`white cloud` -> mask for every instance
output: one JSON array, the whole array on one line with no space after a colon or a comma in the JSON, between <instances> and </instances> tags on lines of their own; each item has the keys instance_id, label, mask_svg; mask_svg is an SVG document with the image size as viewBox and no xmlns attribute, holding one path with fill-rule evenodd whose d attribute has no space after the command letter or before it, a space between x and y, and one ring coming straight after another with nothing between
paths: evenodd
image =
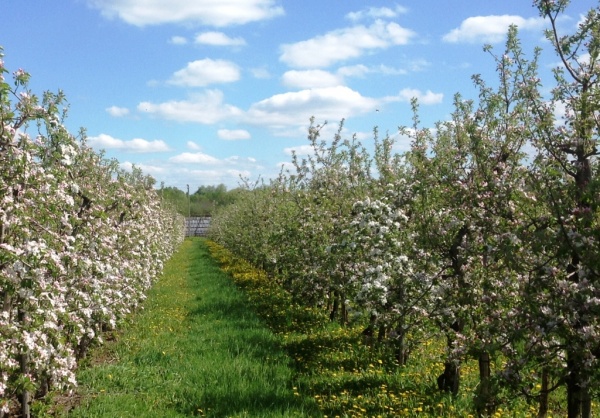
<instances>
[{"instance_id":1,"label":"white cloud","mask_svg":"<svg viewBox=\"0 0 600 418\"><path fill-rule=\"evenodd\" d=\"M273 18L284 14L283 7L277 5L276 0L204 0L200 1L180 0L159 1L137 0L88 0L89 4L101 11L102 15L109 18L118 18L132 25L139 26L179 23L183 24L188 23L220 27L243 24Z\"/></svg>"},{"instance_id":2,"label":"white cloud","mask_svg":"<svg viewBox=\"0 0 600 418\"><path fill-rule=\"evenodd\" d=\"M237 118L243 115L243 111L234 106L223 103L223 93L218 90L206 90L205 92L193 95L187 100L176 101L174 100L157 104L149 102L140 102L137 107L139 111L157 116L161 118L183 122L193 122L203 124L212 124L227 119Z\"/></svg>"},{"instance_id":3,"label":"white cloud","mask_svg":"<svg viewBox=\"0 0 600 418\"><path fill-rule=\"evenodd\" d=\"M172 36L169 41L169 43L176 45L183 45L187 44L188 41L187 38L180 36Z\"/></svg>"},{"instance_id":4,"label":"white cloud","mask_svg":"<svg viewBox=\"0 0 600 418\"><path fill-rule=\"evenodd\" d=\"M482 16L470 17L464 20L459 27L454 29L442 37L443 41L451 43L481 43L485 42L494 43L500 42L504 40L511 24L517 25L520 30L534 30L543 27L544 21L542 18L524 18L520 16L510 15L492 15L488 16Z\"/></svg>"},{"instance_id":5,"label":"white cloud","mask_svg":"<svg viewBox=\"0 0 600 418\"><path fill-rule=\"evenodd\" d=\"M258 67L260 68L254 68L250 70L253 76L258 79L267 79L271 78L271 74L269 73L268 69L263 67Z\"/></svg>"},{"instance_id":6,"label":"white cloud","mask_svg":"<svg viewBox=\"0 0 600 418\"><path fill-rule=\"evenodd\" d=\"M345 85L345 77L363 77L368 74L399 75L403 75L409 72L403 69L390 67L385 65L373 66L368 67L362 64L357 65L341 67L334 73L319 69L303 70L291 70L286 72L282 77L282 83L288 87L304 89L317 88L333 87Z\"/></svg>"},{"instance_id":7,"label":"white cloud","mask_svg":"<svg viewBox=\"0 0 600 418\"><path fill-rule=\"evenodd\" d=\"M299 145L301 146L289 147L284 149L284 153L291 156L294 151L298 156L303 156L312 155L314 154L314 150L313 146L309 145Z\"/></svg>"},{"instance_id":8,"label":"white cloud","mask_svg":"<svg viewBox=\"0 0 600 418\"><path fill-rule=\"evenodd\" d=\"M435 93L430 90L423 92L417 89L405 88L399 92L399 95L394 97L386 98L386 101L399 101L410 102L414 98L418 99L419 104L425 105L440 104L443 100L443 93Z\"/></svg>"},{"instance_id":9,"label":"white cloud","mask_svg":"<svg viewBox=\"0 0 600 418\"><path fill-rule=\"evenodd\" d=\"M127 171L131 172L134 166L137 168L141 169L144 174L149 175L156 177L161 175L167 172L167 168L159 166L146 164L133 163L129 161L124 162L119 164L120 168Z\"/></svg>"},{"instance_id":10,"label":"white cloud","mask_svg":"<svg viewBox=\"0 0 600 418\"><path fill-rule=\"evenodd\" d=\"M430 67L431 65L432 64L428 61L424 59L415 59L409 62L409 69L414 72L418 72Z\"/></svg>"},{"instance_id":11,"label":"white cloud","mask_svg":"<svg viewBox=\"0 0 600 418\"><path fill-rule=\"evenodd\" d=\"M201 147L199 145L192 141L187 141L187 148L197 151L201 150Z\"/></svg>"},{"instance_id":12,"label":"white cloud","mask_svg":"<svg viewBox=\"0 0 600 418\"><path fill-rule=\"evenodd\" d=\"M296 174L297 172L296 166L291 162L290 162L284 161L286 162L280 162L276 164L275 163L276 170L277 168L278 173L282 171L285 173L288 172L292 174Z\"/></svg>"},{"instance_id":13,"label":"white cloud","mask_svg":"<svg viewBox=\"0 0 600 418\"><path fill-rule=\"evenodd\" d=\"M130 112L131 111L127 108L115 106L111 106L111 107L105 109L111 116L116 117L120 117L127 116Z\"/></svg>"},{"instance_id":14,"label":"white cloud","mask_svg":"<svg viewBox=\"0 0 600 418\"><path fill-rule=\"evenodd\" d=\"M252 179L256 178L260 174L265 174L268 178L277 174L273 168L267 174L264 167L259 164L255 158L235 155L221 159L201 152L184 152L166 160L153 160L149 162L141 161L127 161L121 164L121 168L131 171L133 165L139 168L146 174L152 175L158 183L163 182L168 185L177 187L181 190L185 190L187 185L193 190L200 185L211 185L223 183L229 188L238 187L240 180L240 175Z\"/></svg>"},{"instance_id":15,"label":"white cloud","mask_svg":"<svg viewBox=\"0 0 600 418\"><path fill-rule=\"evenodd\" d=\"M356 12L347 13L346 18L355 21L362 20L368 18L381 18L392 19L396 17L401 14L406 13L408 10L402 6L396 5L397 6L393 9L386 7L372 7Z\"/></svg>"},{"instance_id":16,"label":"white cloud","mask_svg":"<svg viewBox=\"0 0 600 418\"><path fill-rule=\"evenodd\" d=\"M216 46L242 46L246 44L245 40L240 37L232 38L221 32L211 31L198 34L195 39L195 43Z\"/></svg>"},{"instance_id":17,"label":"white cloud","mask_svg":"<svg viewBox=\"0 0 600 418\"><path fill-rule=\"evenodd\" d=\"M340 67L336 73L344 77L348 76L349 77L363 77L368 73L372 72L372 69L363 64L356 64L358 65Z\"/></svg>"},{"instance_id":18,"label":"white cloud","mask_svg":"<svg viewBox=\"0 0 600 418\"><path fill-rule=\"evenodd\" d=\"M191 153L189 152L185 152L180 154L173 157L169 158L169 162L180 164L207 164L212 165L219 164L220 160L207 154L200 152Z\"/></svg>"},{"instance_id":19,"label":"white cloud","mask_svg":"<svg viewBox=\"0 0 600 418\"><path fill-rule=\"evenodd\" d=\"M233 156L225 158L224 161L225 162L232 165L244 166L248 167L249 166L255 166L259 168L261 167L256 165L257 161L255 158L251 157L242 157L235 155L237 156Z\"/></svg>"},{"instance_id":20,"label":"white cloud","mask_svg":"<svg viewBox=\"0 0 600 418\"><path fill-rule=\"evenodd\" d=\"M175 72L169 81L170 84L189 87L201 87L217 83L225 83L237 81L240 77L240 70L234 63L223 60L213 60L207 57L206 59L198 60L188 63L186 67Z\"/></svg>"},{"instance_id":21,"label":"white cloud","mask_svg":"<svg viewBox=\"0 0 600 418\"><path fill-rule=\"evenodd\" d=\"M337 74L344 77L363 77L368 74L398 75L405 75L409 72L404 69L391 67L383 64L376 66L372 66L368 67L362 64L357 64L359 65L339 67Z\"/></svg>"},{"instance_id":22,"label":"white cloud","mask_svg":"<svg viewBox=\"0 0 600 418\"><path fill-rule=\"evenodd\" d=\"M329 72L322 70L291 70L283 74L282 81L285 86L296 88L310 88L329 87L333 87L344 84L343 82L343 78Z\"/></svg>"},{"instance_id":23,"label":"white cloud","mask_svg":"<svg viewBox=\"0 0 600 418\"><path fill-rule=\"evenodd\" d=\"M93 147L99 149L116 149L127 152L140 153L162 152L169 151L168 145L163 140L157 140L149 141L141 138L137 138L127 141L115 138L106 134L101 134L97 136L92 136L87 138L88 143Z\"/></svg>"},{"instance_id":24,"label":"white cloud","mask_svg":"<svg viewBox=\"0 0 600 418\"><path fill-rule=\"evenodd\" d=\"M245 178L251 178L255 175L251 170L235 169L226 169L220 170L189 170L181 175L185 175L187 179L191 178L198 179L205 185L225 184L230 189L240 185L240 177Z\"/></svg>"},{"instance_id":25,"label":"white cloud","mask_svg":"<svg viewBox=\"0 0 600 418\"><path fill-rule=\"evenodd\" d=\"M394 22L386 22L378 20L368 27L361 25L335 30L311 39L291 44L284 44L281 48L280 60L292 67L307 68L327 67L337 62L359 57L369 50L378 49L384 49L394 45L403 45L408 43L415 33L408 29L402 27Z\"/></svg>"},{"instance_id":26,"label":"white cloud","mask_svg":"<svg viewBox=\"0 0 600 418\"><path fill-rule=\"evenodd\" d=\"M591 61L591 56L589 52L587 53L585 53L578 57L578 61L580 64L584 64L589 65Z\"/></svg>"},{"instance_id":27,"label":"white cloud","mask_svg":"<svg viewBox=\"0 0 600 418\"><path fill-rule=\"evenodd\" d=\"M219 129L217 133L220 139L227 140L243 140L250 139L251 137L250 133L248 131L244 130L237 130Z\"/></svg>"},{"instance_id":28,"label":"white cloud","mask_svg":"<svg viewBox=\"0 0 600 418\"><path fill-rule=\"evenodd\" d=\"M337 122L343 118L374 111L377 106L378 100L363 96L359 93L345 86L317 88L285 93L276 95L251 105L247 115L247 122L266 125L274 129L286 129L292 126L306 126L311 116L315 116L320 120L328 120Z\"/></svg>"}]
</instances>

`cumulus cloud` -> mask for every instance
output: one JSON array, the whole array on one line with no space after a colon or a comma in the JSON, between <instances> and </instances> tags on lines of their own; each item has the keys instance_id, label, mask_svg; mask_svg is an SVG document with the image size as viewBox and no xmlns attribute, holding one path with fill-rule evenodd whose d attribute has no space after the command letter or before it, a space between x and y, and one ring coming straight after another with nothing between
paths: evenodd
<instances>
[{"instance_id":1,"label":"cumulus cloud","mask_svg":"<svg viewBox=\"0 0 600 418\"><path fill-rule=\"evenodd\" d=\"M299 146L284 148L284 153L288 155L292 155L295 152L296 155L301 156L305 156L314 154L314 150L313 146L309 145L301 145Z\"/></svg>"},{"instance_id":2,"label":"cumulus cloud","mask_svg":"<svg viewBox=\"0 0 600 418\"><path fill-rule=\"evenodd\" d=\"M126 161L119 164L120 168L127 171L131 172L134 166L135 167L142 170L143 173L155 177L161 176L167 172L167 168L165 167L154 165L139 163L135 163L128 161Z\"/></svg>"},{"instance_id":3,"label":"cumulus cloud","mask_svg":"<svg viewBox=\"0 0 600 418\"><path fill-rule=\"evenodd\" d=\"M211 31L198 34L195 38L195 43L200 44L215 46L242 46L246 44L245 40L240 37L232 38L228 36L222 32Z\"/></svg>"},{"instance_id":4,"label":"cumulus cloud","mask_svg":"<svg viewBox=\"0 0 600 418\"><path fill-rule=\"evenodd\" d=\"M169 43L176 45L183 45L187 44L188 41L187 38L180 36L172 36L169 41Z\"/></svg>"},{"instance_id":5,"label":"cumulus cloud","mask_svg":"<svg viewBox=\"0 0 600 418\"><path fill-rule=\"evenodd\" d=\"M219 164L220 160L214 157L204 153L200 152L191 153L189 152L185 152L178 155L169 158L169 162L181 164L207 164L212 165Z\"/></svg>"},{"instance_id":6,"label":"cumulus cloud","mask_svg":"<svg viewBox=\"0 0 600 418\"><path fill-rule=\"evenodd\" d=\"M127 108L115 106L112 106L105 109L111 116L116 117L120 117L127 116L130 112L131 111Z\"/></svg>"},{"instance_id":7,"label":"cumulus cloud","mask_svg":"<svg viewBox=\"0 0 600 418\"><path fill-rule=\"evenodd\" d=\"M183 24L198 24L219 27L244 24L251 22L260 21L284 15L284 8L278 5L276 0L207 0L199 1L179 0L159 1L137 0L87 0L90 5L100 10L103 16L110 18L117 18L136 26L144 26L176 23Z\"/></svg>"},{"instance_id":8,"label":"cumulus cloud","mask_svg":"<svg viewBox=\"0 0 600 418\"><path fill-rule=\"evenodd\" d=\"M240 79L240 70L237 65L231 62L223 60L214 60L206 57L206 59L198 60L188 63L186 67L175 72L169 81L170 84L188 87L203 87L211 84L235 82Z\"/></svg>"},{"instance_id":9,"label":"cumulus cloud","mask_svg":"<svg viewBox=\"0 0 600 418\"><path fill-rule=\"evenodd\" d=\"M99 149L116 149L127 152L141 153L160 152L170 151L168 146L163 140L156 140L150 141L139 138L135 138L129 141L118 139L106 134L101 134L97 136L91 136L87 138L88 143L93 147Z\"/></svg>"},{"instance_id":10,"label":"cumulus cloud","mask_svg":"<svg viewBox=\"0 0 600 418\"><path fill-rule=\"evenodd\" d=\"M185 190L187 185L193 190L200 185L226 184L228 188L238 187L240 180L240 175L246 178L255 178L260 174L276 175L275 169L270 169L269 173L265 173L265 167L261 166L255 158L235 155L221 158L197 151L195 152L184 152L174 156L167 160L136 161L130 160L120 164L123 169L131 171L133 166L141 168L144 173L152 175L158 183L163 182L168 185L177 187L181 190Z\"/></svg>"},{"instance_id":11,"label":"cumulus cloud","mask_svg":"<svg viewBox=\"0 0 600 418\"><path fill-rule=\"evenodd\" d=\"M247 115L247 122L266 125L276 129L281 127L298 126L306 126L311 116L315 115L322 119L336 121L356 115L374 111L377 106L378 100L363 96L359 93L345 86L307 89L301 91L278 94L251 105Z\"/></svg>"},{"instance_id":12,"label":"cumulus cloud","mask_svg":"<svg viewBox=\"0 0 600 418\"><path fill-rule=\"evenodd\" d=\"M245 178L249 178L253 177L253 172L249 170L243 169L230 168L228 169L220 169L208 170L204 169L200 170L187 170L179 176L189 179L191 178L198 179L205 185L225 184L229 189L239 186L240 182L240 177Z\"/></svg>"},{"instance_id":13,"label":"cumulus cloud","mask_svg":"<svg viewBox=\"0 0 600 418\"><path fill-rule=\"evenodd\" d=\"M356 64L358 65L346 66L340 67L337 72L340 76L347 77L363 77L367 74L372 72L372 68L367 66L363 64Z\"/></svg>"},{"instance_id":14,"label":"cumulus cloud","mask_svg":"<svg viewBox=\"0 0 600 418\"><path fill-rule=\"evenodd\" d=\"M405 88L399 92L398 96L392 98L388 98L389 101L399 101L410 102L414 98L416 98L420 104L425 105L440 104L443 100L443 93L435 93L430 90L423 92L417 89Z\"/></svg>"},{"instance_id":15,"label":"cumulus cloud","mask_svg":"<svg viewBox=\"0 0 600 418\"><path fill-rule=\"evenodd\" d=\"M187 148L193 150L198 151L202 148L199 145L192 141L187 141L186 146L187 144Z\"/></svg>"},{"instance_id":16,"label":"cumulus cloud","mask_svg":"<svg viewBox=\"0 0 600 418\"><path fill-rule=\"evenodd\" d=\"M333 87L343 84L343 79L340 77L327 71L314 69L316 70L291 70L283 74L282 78L282 82L285 86L294 88Z\"/></svg>"},{"instance_id":17,"label":"cumulus cloud","mask_svg":"<svg viewBox=\"0 0 600 418\"><path fill-rule=\"evenodd\" d=\"M296 168L292 162L280 162L275 165L278 170L282 170L285 172L295 173L296 172Z\"/></svg>"},{"instance_id":18,"label":"cumulus cloud","mask_svg":"<svg viewBox=\"0 0 600 418\"><path fill-rule=\"evenodd\" d=\"M368 66L361 64L356 65L340 67L337 72L338 76L349 77L363 77L368 74L398 75L404 75L408 74L408 70L401 68L397 68L388 66L383 64L374 66ZM411 64L411 70L413 68Z\"/></svg>"},{"instance_id":19,"label":"cumulus cloud","mask_svg":"<svg viewBox=\"0 0 600 418\"><path fill-rule=\"evenodd\" d=\"M219 129L217 132L219 138L225 140L244 140L252 138L248 131L240 129L238 130Z\"/></svg>"},{"instance_id":20,"label":"cumulus cloud","mask_svg":"<svg viewBox=\"0 0 600 418\"><path fill-rule=\"evenodd\" d=\"M369 74L398 75L403 75L409 73L405 69L389 67L385 65L368 66L361 64L341 67L334 73L320 69L302 70L291 70L284 73L282 77L282 83L288 87L303 89L317 88L334 87L347 84L345 78L352 77L363 77Z\"/></svg>"},{"instance_id":21,"label":"cumulus cloud","mask_svg":"<svg viewBox=\"0 0 600 418\"><path fill-rule=\"evenodd\" d=\"M250 69L251 72L253 76L254 77L258 79L267 79L271 78L271 75L267 68L263 67L257 67L259 68L254 68Z\"/></svg>"},{"instance_id":22,"label":"cumulus cloud","mask_svg":"<svg viewBox=\"0 0 600 418\"><path fill-rule=\"evenodd\" d=\"M424 59L415 59L410 61L408 67L411 71L415 72L419 72L422 71L431 66L430 62Z\"/></svg>"},{"instance_id":23,"label":"cumulus cloud","mask_svg":"<svg viewBox=\"0 0 600 418\"><path fill-rule=\"evenodd\" d=\"M143 102L139 103L137 108L141 112L150 114L161 118L183 122L193 122L203 124L211 124L219 122L226 119L238 118L243 115L243 111L234 106L223 103L223 93L218 90L206 90L205 92L191 95L189 99L179 101L173 100L161 103Z\"/></svg>"},{"instance_id":24,"label":"cumulus cloud","mask_svg":"<svg viewBox=\"0 0 600 418\"><path fill-rule=\"evenodd\" d=\"M347 13L346 18L353 21L357 21L369 18L374 18L376 19L381 18L392 19L396 17L401 14L406 13L408 10L404 7L397 5L393 9L388 7L372 7L355 12Z\"/></svg>"},{"instance_id":25,"label":"cumulus cloud","mask_svg":"<svg viewBox=\"0 0 600 418\"><path fill-rule=\"evenodd\" d=\"M300 68L317 68L329 66L337 62L360 57L368 51L376 49L383 49L396 45L405 45L415 36L414 32L401 26L394 22L386 22L382 20L377 20L370 26L357 25L352 27L335 30L311 39L291 44L284 44L281 48L280 60L290 66Z\"/></svg>"},{"instance_id":26,"label":"cumulus cloud","mask_svg":"<svg viewBox=\"0 0 600 418\"><path fill-rule=\"evenodd\" d=\"M233 165L244 166L248 167L249 166L254 166L259 167L261 166L256 166L257 162L256 158L250 157L242 157L235 155L237 156L233 156L225 158L224 161L229 164Z\"/></svg>"},{"instance_id":27,"label":"cumulus cloud","mask_svg":"<svg viewBox=\"0 0 600 418\"><path fill-rule=\"evenodd\" d=\"M503 41L505 39L509 26L514 24L518 26L520 30L535 30L543 27L544 21L542 18L524 18L520 16L510 15L491 15L489 16L480 16L470 17L464 20L459 27L452 30L442 37L443 41L451 43L480 43L484 42L495 43Z\"/></svg>"}]
</instances>

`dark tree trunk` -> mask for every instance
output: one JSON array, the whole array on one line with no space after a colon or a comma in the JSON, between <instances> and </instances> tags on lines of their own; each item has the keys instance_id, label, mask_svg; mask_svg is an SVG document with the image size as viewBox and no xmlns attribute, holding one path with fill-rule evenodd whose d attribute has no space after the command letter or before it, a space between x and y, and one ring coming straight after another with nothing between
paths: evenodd
<instances>
[{"instance_id":1,"label":"dark tree trunk","mask_svg":"<svg viewBox=\"0 0 600 418\"><path fill-rule=\"evenodd\" d=\"M582 376L585 372L572 360L567 360L567 367L570 375L567 378L567 408L568 418L591 418L591 399L588 388L581 384L582 380Z\"/></svg>"},{"instance_id":2,"label":"dark tree trunk","mask_svg":"<svg viewBox=\"0 0 600 418\"><path fill-rule=\"evenodd\" d=\"M451 393L455 396L458 395L460 384L460 363L456 361L447 360L444 365L444 372L437 378L437 382L439 390ZM451 350L454 344L454 336L452 331L458 332L462 331L462 326L459 321L455 321L452 325L450 330L446 332L448 350Z\"/></svg>"},{"instance_id":3,"label":"dark tree trunk","mask_svg":"<svg viewBox=\"0 0 600 418\"><path fill-rule=\"evenodd\" d=\"M20 395L21 410L22 418L30 418L30 393L27 388L23 388L23 389ZM20 356L20 362L21 374L25 375L29 374L29 357L27 353L25 353Z\"/></svg>"},{"instance_id":4,"label":"dark tree trunk","mask_svg":"<svg viewBox=\"0 0 600 418\"><path fill-rule=\"evenodd\" d=\"M592 372L587 370L582 366L580 357L576 352L577 346L567 348L567 406L568 418L591 418L591 400L588 387L583 384L586 375ZM574 154L577 158L577 169L574 177L577 187L577 205L579 225L582 231L591 226L591 219L588 215L592 208L588 195L589 185L592 180L592 172L590 160L582 140L577 145ZM570 265L566 268L573 283L580 283L578 272L581 260L575 249L572 254ZM577 130L580 139L589 139L593 136L588 126L582 125ZM586 121L590 113L584 106L581 110L581 118ZM576 330L581 330L587 325L583 320L579 320L575 325ZM582 85L582 95L588 90L589 85Z\"/></svg>"},{"instance_id":5,"label":"dark tree trunk","mask_svg":"<svg viewBox=\"0 0 600 418\"><path fill-rule=\"evenodd\" d=\"M549 408L549 376L548 372L545 368L542 372L541 389L539 400L539 406L537 418L546 418Z\"/></svg>"},{"instance_id":6,"label":"dark tree trunk","mask_svg":"<svg viewBox=\"0 0 600 418\"><path fill-rule=\"evenodd\" d=\"M448 256L451 261L451 266L452 274L443 277L450 280L457 280L457 286L462 288L466 286L464 282L464 274L462 270L463 261L460 255L460 248L464 238L468 236L469 232L469 226L465 223L461 227L454 238L452 245L448 250ZM458 394L460 385L460 362L449 359L444 363L444 371L437 379L438 388L442 391L451 393L455 396ZM455 334L463 331L463 325L461 319L456 319L449 328L445 330L447 341L448 353L453 349L455 340Z\"/></svg>"},{"instance_id":7,"label":"dark tree trunk","mask_svg":"<svg viewBox=\"0 0 600 418\"><path fill-rule=\"evenodd\" d=\"M405 336L403 332L399 332L395 342L396 346L395 354L397 362L401 366L405 366L407 363L409 355L409 351L405 344Z\"/></svg>"},{"instance_id":8,"label":"dark tree trunk","mask_svg":"<svg viewBox=\"0 0 600 418\"><path fill-rule=\"evenodd\" d=\"M374 340L374 331L376 319L376 315L371 315L369 325L362 332L363 343L366 345L370 346L373 344Z\"/></svg>"},{"instance_id":9,"label":"dark tree trunk","mask_svg":"<svg viewBox=\"0 0 600 418\"><path fill-rule=\"evenodd\" d=\"M21 412L22 418L30 418L30 393L28 388L24 387L19 395L19 399L21 404ZM27 375L30 373L29 364L29 353L25 350L19 357L19 361L20 371L22 375ZM21 324L25 321L25 313L21 310L19 310L18 315L18 319Z\"/></svg>"},{"instance_id":10,"label":"dark tree trunk","mask_svg":"<svg viewBox=\"0 0 600 418\"><path fill-rule=\"evenodd\" d=\"M382 324L379 326L377 339L378 343L380 343L385 339L386 333L386 326Z\"/></svg>"},{"instance_id":11,"label":"dark tree trunk","mask_svg":"<svg viewBox=\"0 0 600 418\"><path fill-rule=\"evenodd\" d=\"M491 415L493 412L495 403L493 398L493 394L490 377L491 375L490 356L488 351L482 351L479 356L479 369L480 381L477 393L476 401L477 411L480 417Z\"/></svg>"},{"instance_id":12,"label":"dark tree trunk","mask_svg":"<svg viewBox=\"0 0 600 418\"><path fill-rule=\"evenodd\" d=\"M342 326L346 326L348 323L348 312L347 307L345 301L345 295L342 295L341 298L342 302L341 303L341 317L340 322Z\"/></svg>"},{"instance_id":13,"label":"dark tree trunk","mask_svg":"<svg viewBox=\"0 0 600 418\"><path fill-rule=\"evenodd\" d=\"M336 290L333 294L333 306L330 313L330 321L332 321L333 322L336 318L338 313L339 307L339 296L337 291Z\"/></svg>"},{"instance_id":14,"label":"dark tree trunk","mask_svg":"<svg viewBox=\"0 0 600 418\"><path fill-rule=\"evenodd\" d=\"M460 384L460 365L456 363L452 362L445 362L444 366L444 372L437 378L437 382L439 390L450 393L454 395L458 395Z\"/></svg>"}]
</instances>

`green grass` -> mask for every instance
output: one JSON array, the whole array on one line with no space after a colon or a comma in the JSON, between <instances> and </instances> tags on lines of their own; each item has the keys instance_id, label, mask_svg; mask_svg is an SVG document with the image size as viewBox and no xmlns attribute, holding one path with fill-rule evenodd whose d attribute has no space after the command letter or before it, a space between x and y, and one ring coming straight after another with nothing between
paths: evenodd
<instances>
[{"instance_id":1,"label":"green grass","mask_svg":"<svg viewBox=\"0 0 600 418\"><path fill-rule=\"evenodd\" d=\"M327 310L306 307L294 302L289 294L282 290L273 279L217 244L208 241L211 254L232 277L235 283L244 290L253 309L272 330L283 339L283 347L292 359L295 371L294 384L297 395L314 399L323 415L330 418L388 417L473 418L477 415L472 401L478 382L478 361L472 360L461 366L461 390L457 397L438 391L436 378L442 373L445 345L445 340L427 339L412 352L407 366L399 366L395 358L393 347L385 344L367 343L362 337L361 332L366 324L344 327L329 321ZM497 395L500 403L490 418L532 418L537 416L537 405L528 404L521 398L501 393ZM559 393L552 396L548 418L558 418L566 414L558 401L564 396Z\"/></svg>"},{"instance_id":2,"label":"green grass","mask_svg":"<svg viewBox=\"0 0 600 418\"><path fill-rule=\"evenodd\" d=\"M130 325L112 341L96 351L78 375L81 385L75 398L79 406L68 413L70 417L180 417L199 416L222 417L323 417L331 418L368 417L474 417L473 396L477 383L477 365L474 360L462 366L461 391L457 398L437 391L436 379L443 367L444 341L427 341L412 353L408 365L401 368L395 361L393 350L384 345L366 344L361 335L364 325L343 327L329 321L327 311L298 304L268 276L213 242L189 239L167 265L163 276L150 293L144 310L133 317ZM491 418L509 417L532 418L536 416L536 406L527 404L522 399L502 396L501 403ZM564 411L554 396L548 418L564 417Z\"/></svg>"},{"instance_id":3,"label":"green grass","mask_svg":"<svg viewBox=\"0 0 600 418\"><path fill-rule=\"evenodd\" d=\"M68 413L68 417L185 417L196 416L219 417L311 417L321 415L313 399L300 396L294 389L291 361L282 348L281 342L249 308L245 294L236 288L227 274L222 272L210 256L203 240L187 240L165 267L164 274L148 295L144 308L115 340L98 349L78 374L80 386L77 392L78 405Z\"/></svg>"}]
</instances>

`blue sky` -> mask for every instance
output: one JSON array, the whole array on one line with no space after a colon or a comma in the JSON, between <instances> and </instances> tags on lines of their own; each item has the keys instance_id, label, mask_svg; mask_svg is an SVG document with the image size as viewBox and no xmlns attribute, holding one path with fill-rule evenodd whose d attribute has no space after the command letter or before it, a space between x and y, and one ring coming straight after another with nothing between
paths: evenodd
<instances>
[{"instance_id":1,"label":"blue sky","mask_svg":"<svg viewBox=\"0 0 600 418\"><path fill-rule=\"evenodd\" d=\"M425 0L417 1L311 0L3 0L0 45L4 47L5 65L11 72L21 67L32 75L31 89L35 93L63 90L71 104L66 124L73 133L86 127L89 143L118 160L126 170L134 164L164 184L194 191L201 185L225 184L235 188L241 175L251 179L275 177L284 163L290 162L292 148L301 155L306 151L308 119L314 115L317 123L328 122L322 138L331 138L340 120L345 118L344 136L355 135L369 145L375 125L382 134L396 135L398 126L411 124L410 97L420 98L422 122L429 127L450 115L454 93L460 92L465 98L476 98L470 75L481 73L488 82L495 83L494 62L481 46L490 42L500 54L509 23L518 24L524 49L530 55L536 45L544 49L542 68L544 86L552 87L550 68L558 62L542 32L547 26L529 0ZM575 0L559 23L562 31L571 33L585 11L597 4L592 0ZM399 137L397 152L407 148L407 141Z\"/></svg>"}]
</instances>

